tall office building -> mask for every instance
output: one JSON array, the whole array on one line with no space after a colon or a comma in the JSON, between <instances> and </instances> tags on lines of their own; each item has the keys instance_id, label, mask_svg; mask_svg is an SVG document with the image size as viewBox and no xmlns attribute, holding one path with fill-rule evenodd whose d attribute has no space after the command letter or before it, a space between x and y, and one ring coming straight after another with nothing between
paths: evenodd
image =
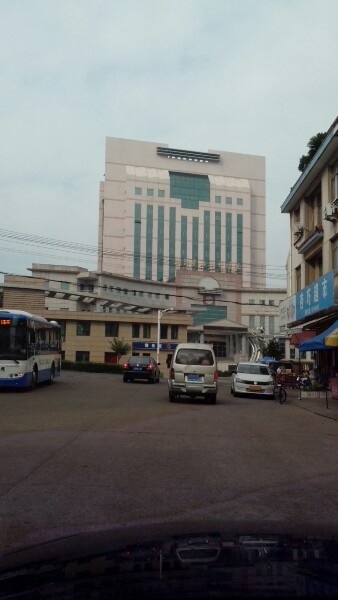
<instances>
[{"instance_id":1,"label":"tall office building","mask_svg":"<svg viewBox=\"0 0 338 600\"><path fill-rule=\"evenodd\" d=\"M260 288L265 286L265 157L217 151L200 152L176 149L163 144L112 138L106 138L105 179L100 185L99 252L98 270L147 280L162 281L174 280L177 269L232 273L242 274L242 287Z\"/></svg>"}]
</instances>

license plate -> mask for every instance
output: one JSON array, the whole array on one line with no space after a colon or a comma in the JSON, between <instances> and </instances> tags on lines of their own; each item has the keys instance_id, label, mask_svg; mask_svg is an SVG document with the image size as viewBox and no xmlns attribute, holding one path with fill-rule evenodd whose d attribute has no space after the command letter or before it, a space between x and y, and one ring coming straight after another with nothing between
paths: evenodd
<instances>
[{"instance_id":1,"label":"license plate","mask_svg":"<svg viewBox=\"0 0 338 600\"><path fill-rule=\"evenodd\" d=\"M199 383L204 381L204 378L198 375L191 374L186 376L186 381L189 382Z\"/></svg>"},{"instance_id":2,"label":"license plate","mask_svg":"<svg viewBox=\"0 0 338 600\"><path fill-rule=\"evenodd\" d=\"M136 371L142 371L142 367L134 367L133 370Z\"/></svg>"},{"instance_id":3,"label":"license plate","mask_svg":"<svg viewBox=\"0 0 338 600\"><path fill-rule=\"evenodd\" d=\"M263 391L262 390L261 386L256 385L252 385L247 388L248 391L257 392Z\"/></svg>"}]
</instances>

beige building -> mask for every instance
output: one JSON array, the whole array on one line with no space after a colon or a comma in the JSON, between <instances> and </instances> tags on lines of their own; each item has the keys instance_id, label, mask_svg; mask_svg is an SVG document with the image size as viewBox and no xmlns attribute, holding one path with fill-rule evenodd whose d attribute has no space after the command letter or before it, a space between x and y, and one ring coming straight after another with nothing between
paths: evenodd
<instances>
[{"instance_id":1,"label":"beige building","mask_svg":"<svg viewBox=\"0 0 338 600\"><path fill-rule=\"evenodd\" d=\"M98 271L111 273L151 281L173 281L178 269L241 274L243 287L260 288L265 286L266 213L265 204L265 157L217 151L199 152L175 149L163 144L112 138L108 137L106 141L105 178L100 184L99 225L99 254Z\"/></svg>"}]
</instances>

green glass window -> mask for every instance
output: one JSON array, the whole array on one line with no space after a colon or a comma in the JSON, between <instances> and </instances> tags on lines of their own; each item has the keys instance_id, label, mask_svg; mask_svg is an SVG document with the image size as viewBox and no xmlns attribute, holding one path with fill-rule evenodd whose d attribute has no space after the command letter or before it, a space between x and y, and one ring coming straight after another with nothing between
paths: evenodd
<instances>
[{"instance_id":1,"label":"green glass window","mask_svg":"<svg viewBox=\"0 0 338 600\"><path fill-rule=\"evenodd\" d=\"M269 316L269 333L270 335L274 335L275 333L275 318L273 316Z\"/></svg>"},{"instance_id":2,"label":"green glass window","mask_svg":"<svg viewBox=\"0 0 338 600\"><path fill-rule=\"evenodd\" d=\"M147 205L146 229L146 279L151 281L152 277L152 262L153 258L152 254L153 232L153 205Z\"/></svg>"},{"instance_id":3,"label":"green glass window","mask_svg":"<svg viewBox=\"0 0 338 600\"><path fill-rule=\"evenodd\" d=\"M215 269L216 271L220 271L221 265L221 212L216 212L215 215Z\"/></svg>"},{"instance_id":4,"label":"green glass window","mask_svg":"<svg viewBox=\"0 0 338 600\"><path fill-rule=\"evenodd\" d=\"M210 202L210 184L208 176L202 175L196 175L180 173L170 172L170 197L180 199L181 201L182 208L195 209L199 209L199 204L201 201L206 202Z\"/></svg>"},{"instance_id":5,"label":"green glass window","mask_svg":"<svg viewBox=\"0 0 338 600\"><path fill-rule=\"evenodd\" d=\"M239 214L237 216L237 258L238 270L242 270L243 260L243 215Z\"/></svg>"},{"instance_id":6,"label":"green glass window","mask_svg":"<svg viewBox=\"0 0 338 600\"><path fill-rule=\"evenodd\" d=\"M232 203L232 198L230 197L226 197L226 204L231 205Z\"/></svg>"},{"instance_id":7,"label":"green glass window","mask_svg":"<svg viewBox=\"0 0 338 600\"><path fill-rule=\"evenodd\" d=\"M176 208L171 206L169 216L169 279L172 279L175 275L175 260L176 256L175 252L176 238Z\"/></svg>"},{"instance_id":8,"label":"green glass window","mask_svg":"<svg viewBox=\"0 0 338 600\"><path fill-rule=\"evenodd\" d=\"M254 315L250 315L249 318L249 327L250 329L254 329L255 327L255 317Z\"/></svg>"},{"instance_id":9,"label":"green glass window","mask_svg":"<svg viewBox=\"0 0 338 600\"><path fill-rule=\"evenodd\" d=\"M135 187L135 195L142 195L142 188L140 187Z\"/></svg>"},{"instance_id":10,"label":"green glass window","mask_svg":"<svg viewBox=\"0 0 338 600\"><path fill-rule=\"evenodd\" d=\"M134 210L134 254L133 277L135 278L140 278L140 264L141 242L141 204L137 203Z\"/></svg>"},{"instance_id":11,"label":"green glass window","mask_svg":"<svg viewBox=\"0 0 338 600\"><path fill-rule=\"evenodd\" d=\"M132 326L132 338L139 338L140 336L140 324L138 323L133 323Z\"/></svg>"},{"instance_id":12,"label":"green glass window","mask_svg":"<svg viewBox=\"0 0 338 600\"><path fill-rule=\"evenodd\" d=\"M149 339L151 336L151 325L146 323L147 324L143 324L143 338L145 339Z\"/></svg>"},{"instance_id":13,"label":"green glass window","mask_svg":"<svg viewBox=\"0 0 338 600\"><path fill-rule=\"evenodd\" d=\"M181 221L181 265L183 268L186 264L187 256L187 216L182 216Z\"/></svg>"},{"instance_id":14,"label":"green glass window","mask_svg":"<svg viewBox=\"0 0 338 600\"><path fill-rule=\"evenodd\" d=\"M77 324L76 332L77 336L90 336L90 325L91 325L89 321L78 321Z\"/></svg>"},{"instance_id":15,"label":"green glass window","mask_svg":"<svg viewBox=\"0 0 338 600\"><path fill-rule=\"evenodd\" d=\"M105 337L118 337L119 333L119 323L117 322L106 322L105 325Z\"/></svg>"},{"instance_id":16,"label":"green glass window","mask_svg":"<svg viewBox=\"0 0 338 600\"><path fill-rule=\"evenodd\" d=\"M147 196L149 197L153 197L154 195L154 190L150 188L147 188Z\"/></svg>"},{"instance_id":17,"label":"green glass window","mask_svg":"<svg viewBox=\"0 0 338 600\"><path fill-rule=\"evenodd\" d=\"M158 189L158 197L165 197L165 190L160 189L159 191Z\"/></svg>"},{"instance_id":18,"label":"green glass window","mask_svg":"<svg viewBox=\"0 0 338 600\"><path fill-rule=\"evenodd\" d=\"M227 212L226 217L226 251L225 262L227 263L231 263L232 261L232 214Z\"/></svg>"},{"instance_id":19,"label":"green glass window","mask_svg":"<svg viewBox=\"0 0 338 600\"><path fill-rule=\"evenodd\" d=\"M204 266L204 270L209 270L210 266L210 211L204 211L204 250L203 254Z\"/></svg>"},{"instance_id":20,"label":"green glass window","mask_svg":"<svg viewBox=\"0 0 338 600\"><path fill-rule=\"evenodd\" d=\"M164 207L159 205L158 210L158 221L157 244L157 281L163 281L164 257Z\"/></svg>"},{"instance_id":21,"label":"green glass window","mask_svg":"<svg viewBox=\"0 0 338 600\"><path fill-rule=\"evenodd\" d=\"M215 203L221 203L221 196L216 195L215 198Z\"/></svg>"},{"instance_id":22,"label":"green glass window","mask_svg":"<svg viewBox=\"0 0 338 600\"><path fill-rule=\"evenodd\" d=\"M198 253L199 231L199 218L197 217L193 217L192 224L192 261L193 268L194 270L198 270Z\"/></svg>"},{"instance_id":23,"label":"green glass window","mask_svg":"<svg viewBox=\"0 0 338 600\"><path fill-rule=\"evenodd\" d=\"M171 339L175 340L178 339L178 325L171 325Z\"/></svg>"},{"instance_id":24,"label":"green glass window","mask_svg":"<svg viewBox=\"0 0 338 600\"><path fill-rule=\"evenodd\" d=\"M241 198L237 198L237 205L239 206L243 206L243 199Z\"/></svg>"}]
</instances>

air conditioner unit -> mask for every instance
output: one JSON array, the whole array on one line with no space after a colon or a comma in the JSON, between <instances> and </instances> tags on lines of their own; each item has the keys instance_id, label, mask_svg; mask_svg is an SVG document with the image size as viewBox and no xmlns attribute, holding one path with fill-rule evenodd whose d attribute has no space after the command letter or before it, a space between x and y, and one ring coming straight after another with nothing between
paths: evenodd
<instances>
[{"instance_id":1,"label":"air conditioner unit","mask_svg":"<svg viewBox=\"0 0 338 600\"><path fill-rule=\"evenodd\" d=\"M338 202L336 207L333 202L332 204L327 204L324 208L324 218L325 220L333 222L337 220L338 214Z\"/></svg>"}]
</instances>

